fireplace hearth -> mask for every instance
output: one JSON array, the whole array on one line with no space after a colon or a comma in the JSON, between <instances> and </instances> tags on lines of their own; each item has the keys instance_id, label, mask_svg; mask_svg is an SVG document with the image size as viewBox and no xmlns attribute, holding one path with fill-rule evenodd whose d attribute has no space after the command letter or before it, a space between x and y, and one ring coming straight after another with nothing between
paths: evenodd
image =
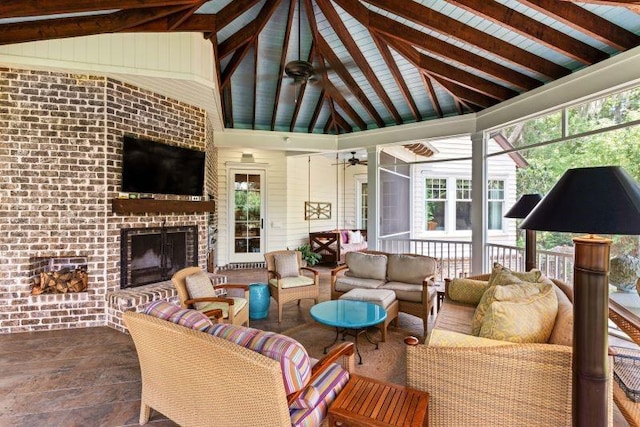
<instances>
[{"instance_id":1,"label":"fireplace hearth","mask_svg":"<svg viewBox=\"0 0 640 427\"><path fill-rule=\"evenodd\" d=\"M198 226L179 226L174 227L127 228L121 229L121 288L130 288L163 281L170 279L174 273L185 267L198 265Z\"/></svg>"}]
</instances>

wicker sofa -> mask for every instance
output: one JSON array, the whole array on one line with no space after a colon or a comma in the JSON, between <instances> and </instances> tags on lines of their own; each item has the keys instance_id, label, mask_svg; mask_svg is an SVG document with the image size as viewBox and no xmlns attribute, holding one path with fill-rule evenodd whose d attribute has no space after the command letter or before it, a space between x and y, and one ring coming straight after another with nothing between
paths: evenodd
<instances>
[{"instance_id":1,"label":"wicker sofa","mask_svg":"<svg viewBox=\"0 0 640 427\"><path fill-rule=\"evenodd\" d=\"M424 334L428 333L428 317L434 306L437 292L433 282L437 267L437 260L431 257L413 254L392 254L379 251L348 252L345 265L336 268L331 271L331 299L339 299L341 295L353 289L386 289L394 291L398 304L398 311L419 317L423 320Z\"/></svg>"},{"instance_id":2,"label":"wicker sofa","mask_svg":"<svg viewBox=\"0 0 640 427\"><path fill-rule=\"evenodd\" d=\"M214 324L201 313L161 301L149 305L144 313L126 312L123 318L135 344L141 368L142 388L140 424L147 424L152 407L180 425L190 426L319 426L330 404L345 385L354 366L353 343L342 343L321 360L314 364L302 346L291 338L271 332L227 324Z\"/></svg>"},{"instance_id":3,"label":"wicker sofa","mask_svg":"<svg viewBox=\"0 0 640 427\"><path fill-rule=\"evenodd\" d=\"M572 349L571 344L573 324L572 300L573 296L572 289L561 281L553 280L553 290L558 298L558 313L554 321L552 336L558 342L536 343L516 343L483 338L471 334L471 325L476 306L454 301L450 295L451 281L445 280L445 299L426 344L419 344L415 339L407 349L407 385L430 393L429 416L431 426L485 425L500 426L572 426ZM472 280L489 281L489 274L467 278ZM612 421L612 397L609 389L609 426Z\"/></svg>"}]
</instances>

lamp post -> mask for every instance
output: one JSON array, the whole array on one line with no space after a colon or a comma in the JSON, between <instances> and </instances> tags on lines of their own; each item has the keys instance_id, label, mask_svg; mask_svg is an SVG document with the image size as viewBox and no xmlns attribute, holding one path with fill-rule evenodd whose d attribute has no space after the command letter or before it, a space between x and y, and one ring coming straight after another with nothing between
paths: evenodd
<instances>
[{"instance_id":1,"label":"lamp post","mask_svg":"<svg viewBox=\"0 0 640 427\"><path fill-rule=\"evenodd\" d=\"M620 167L609 166L569 169L521 224L521 228L526 229L563 232L591 233L584 237L574 238L574 314L572 384L572 417L574 426L606 426L608 421L609 370L608 363L608 332L607 328L608 310L608 289L609 257L611 240L591 234L592 233L640 235L640 185Z\"/></svg>"},{"instance_id":2,"label":"lamp post","mask_svg":"<svg viewBox=\"0 0 640 427\"><path fill-rule=\"evenodd\" d=\"M536 193L537 194L524 194L511 208L503 217L510 218L523 219L527 217L529 214L541 200L542 196ZM536 257L536 230L525 229L525 271L529 271L537 266Z\"/></svg>"}]
</instances>

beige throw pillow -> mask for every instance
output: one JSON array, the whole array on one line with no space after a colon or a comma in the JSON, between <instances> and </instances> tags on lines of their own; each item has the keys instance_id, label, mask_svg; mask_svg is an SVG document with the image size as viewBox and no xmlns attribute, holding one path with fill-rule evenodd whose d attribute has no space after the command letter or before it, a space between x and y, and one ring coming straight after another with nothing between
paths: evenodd
<instances>
[{"instance_id":1,"label":"beige throw pillow","mask_svg":"<svg viewBox=\"0 0 640 427\"><path fill-rule=\"evenodd\" d=\"M281 278L291 277L295 277L299 276L299 272L297 254L296 252L287 252L289 253L275 254L274 257L276 272L280 274Z\"/></svg>"},{"instance_id":2,"label":"beige throw pillow","mask_svg":"<svg viewBox=\"0 0 640 427\"><path fill-rule=\"evenodd\" d=\"M489 307L484 317L479 334L480 337L519 343L546 343L549 339L555 322L558 309L558 302L553 286L546 284L529 284L520 286L519 290L510 295L527 294L521 292L524 288L532 286L538 287L538 291L530 295L518 296L509 300L495 300ZM511 293L498 291L497 296L506 297ZM507 287L499 287L496 289L503 290Z\"/></svg>"},{"instance_id":3,"label":"beige throw pillow","mask_svg":"<svg viewBox=\"0 0 640 427\"><path fill-rule=\"evenodd\" d=\"M495 285L488 288L483 295L475 310L472 322L472 334L478 336L486 313L491 305L494 301L504 301L516 298L524 297L535 294L540 292L539 288L540 284L523 282L518 279L514 278L515 282L509 285L497 286Z\"/></svg>"},{"instance_id":4,"label":"beige throw pillow","mask_svg":"<svg viewBox=\"0 0 640 427\"><path fill-rule=\"evenodd\" d=\"M514 278L520 281L533 283L539 281L542 275L541 271L537 269L533 269L528 272L515 272L503 266L499 263L495 263L488 281L490 286L496 285L501 286L505 284L509 284L514 282Z\"/></svg>"},{"instance_id":5,"label":"beige throw pillow","mask_svg":"<svg viewBox=\"0 0 640 427\"><path fill-rule=\"evenodd\" d=\"M216 297L213 285L207 274L203 271L187 276L185 279L187 290L191 299L212 297ZM211 302L196 302L193 307L197 310L201 310Z\"/></svg>"}]
</instances>

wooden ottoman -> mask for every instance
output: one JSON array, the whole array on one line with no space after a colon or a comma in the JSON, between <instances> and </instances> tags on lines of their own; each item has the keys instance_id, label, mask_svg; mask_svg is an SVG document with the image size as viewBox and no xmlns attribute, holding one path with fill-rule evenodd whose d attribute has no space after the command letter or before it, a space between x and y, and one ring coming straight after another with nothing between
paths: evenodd
<instances>
[{"instance_id":1,"label":"wooden ottoman","mask_svg":"<svg viewBox=\"0 0 640 427\"><path fill-rule=\"evenodd\" d=\"M349 291L340 296L339 299L357 300L370 302L382 307L386 311L387 316L381 327L382 341L385 342L386 338L387 326L392 320L396 319L396 324L397 326L398 308L398 302L396 299L395 292L387 289L373 289L357 288Z\"/></svg>"}]
</instances>

